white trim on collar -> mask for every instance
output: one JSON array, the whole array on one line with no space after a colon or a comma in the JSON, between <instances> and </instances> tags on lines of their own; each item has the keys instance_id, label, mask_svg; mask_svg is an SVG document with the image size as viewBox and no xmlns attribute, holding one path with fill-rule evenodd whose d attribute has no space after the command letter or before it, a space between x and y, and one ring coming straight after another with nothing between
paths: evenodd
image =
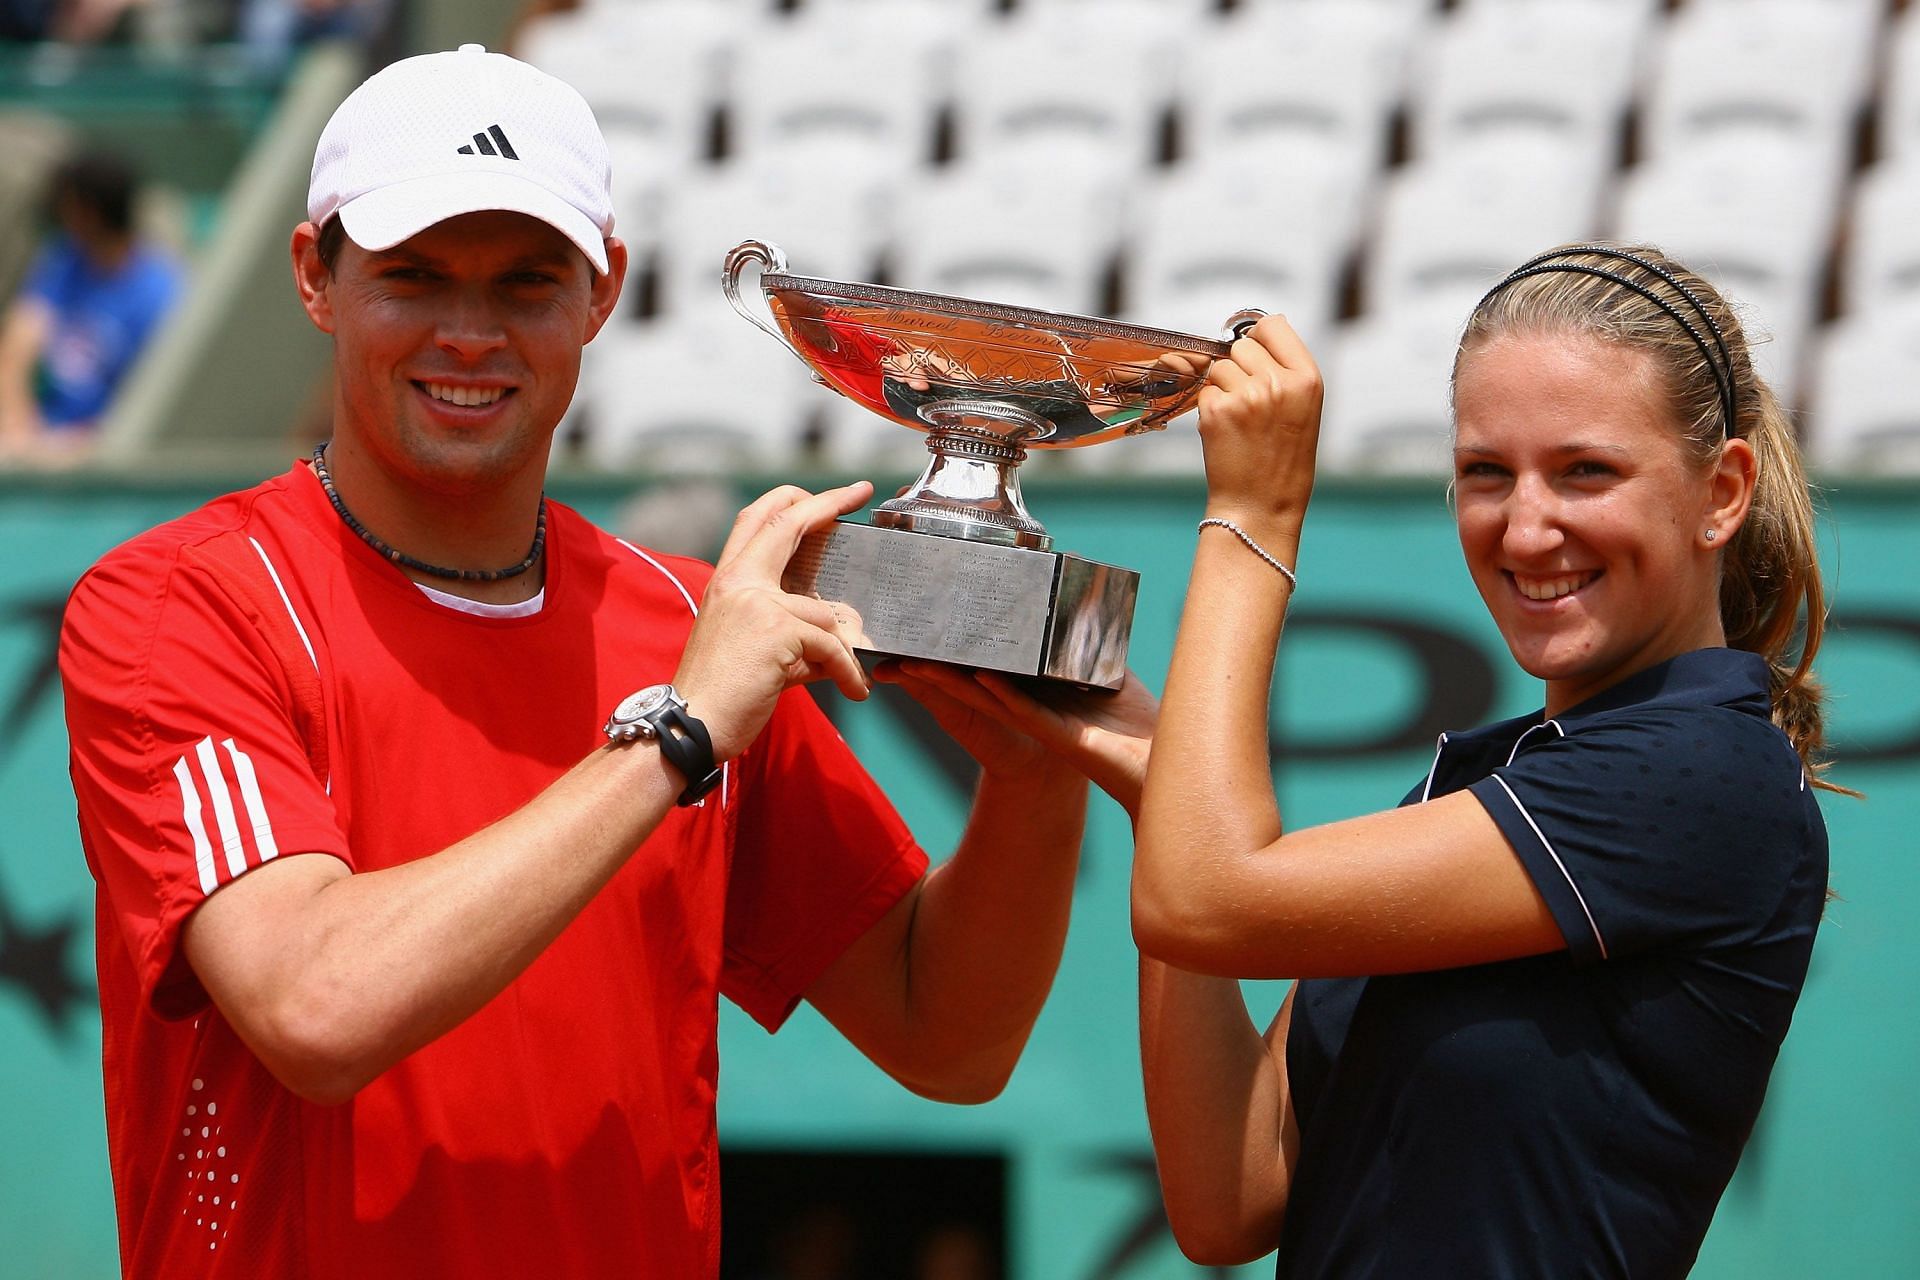
<instances>
[{"instance_id":1,"label":"white trim on collar","mask_svg":"<svg viewBox=\"0 0 1920 1280\"><path fill-rule=\"evenodd\" d=\"M477 601L438 590L420 583L415 583L416 587L434 603L450 610L483 618L507 619L531 616L540 612L544 604L544 587L527 601L505 604Z\"/></svg>"},{"instance_id":2,"label":"white trim on collar","mask_svg":"<svg viewBox=\"0 0 1920 1280\"><path fill-rule=\"evenodd\" d=\"M1551 727L1559 737L1566 737L1566 731L1557 720L1549 719L1538 725L1532 726L1519 735L1506 763L1509 767L1517 756L1519 750L1530 735L1543 728Z\"/></svg>"},{"instance_id":3,"label":"white trim on collar","mask_svg":"<svg viewBox=\"0 0 1920 1280\"><path fill-rule=\"evenodd\" d=\"M1441 732L1438 737L1433 760L1421 796L1421 803L1428 802L1442 754L1449 740L1449 735L1445 732Z\"/></svg>"}]
</instances>

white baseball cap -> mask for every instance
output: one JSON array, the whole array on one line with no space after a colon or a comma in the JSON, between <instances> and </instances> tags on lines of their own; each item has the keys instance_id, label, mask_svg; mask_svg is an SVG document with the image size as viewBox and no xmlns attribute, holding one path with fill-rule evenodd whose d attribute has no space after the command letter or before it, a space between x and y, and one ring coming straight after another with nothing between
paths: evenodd
<instances>
[{"instance_id":1,"label":"white baseball cap","mask_svg":"<svg viewBox=\"0 0 1920 1280\"><path fill-rule=\"evenodd\" d=\"M374 74L351 93L332 115L317 144L309 188L307 216L318 225L337 214L348 237L365 250L389 249L437 222L466 213L504 209L540 218L566 235L603 275L609 269L604 242L613 230L608 146L587 103L573 87L523 62L470 43L454 51L405 58Z\"/></svg>"}]
</instances>

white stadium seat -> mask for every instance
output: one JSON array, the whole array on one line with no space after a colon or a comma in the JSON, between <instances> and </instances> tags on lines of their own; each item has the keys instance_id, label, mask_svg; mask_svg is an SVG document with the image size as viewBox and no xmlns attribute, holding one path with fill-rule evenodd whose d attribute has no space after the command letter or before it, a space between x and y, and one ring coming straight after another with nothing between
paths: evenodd
<instances>
[{"instance_id":1,"label":"white stadium seat","mask_svg":"<svg viewBox=\"0 0 1920 1280\"><path fill-rule=\"evenodd\" d=\"M1789 20L1819 24L1829 29L1844 60L1833 70L1839 78L1855 85L1863 94L1870 87L1876 51L1889 10L1900 8L1904 0L1802 0L1724 0L1687 0L1687 7L1698 9L1725 9L1743 12L1752 20L1771 21L1761 4L1783 11L1800 11Z\"/></svg>"},{"instance_id":2,"label":"white stadium seat","mask_svg":"<svg viewBox=\"0 0 1920 1280\"><path fill-rule=\"evenodd\" d=\"M668 316L712 319L730 315L720 285L725 254L746 239L770 240L787 254L792 271L802 275L859 280L873 280L886 242L885 208L880 193L861 185L822 181L818 173L805 165L769 165L757 168L724 167L676 186L663 201L658 310Z\"/></svg>"},{"instance_id":3,"label":"white stadium seat","mask_svg":"<svg viewBox=\"0 0 1920 1280\"><path fill-rule=\"evenodd\" d=\"M1120 176L1145 170L1157 159L1174 57L1181 44L1165 35L1165 14L1150 0L1110 0L1095 16L1075 12L1076 7L1015 13L985 29L957 53L954 70L954 143L957 156L969 164Z\"/></svg>"},{"instance_id":4,"label":"white stadium seat","mask_svg":"<svg viewBox=\"0 0 1920 1280\"><path fill-rule=\"evenodd\" d=\"M736 163L803 162L815 168L823 180L895 183L932 162L943 50L938 27L869 5L827 14L803 14L741 44L735 51L729 112L731 147Z\"/></svg>"},{"instance_id":5,"label":"white stadium seat","mask_svg":"<svg viewBox=\"0 0 1920 1280\"><path fill-rule=\"evenodd\" d=\"M1596 3L1602 11L1601 16L1610 21L1643 22L1650 23L1668 8L1667 0L1581 0L1581 3ZM1553 8L1563 4L1566 0L1456 0L1455 9L1515 9L1529 7Z\"/></svg>"},{"instance_id":6,"label":"white stadium seat","mask_svg":"<svg viewBox=\"0 0 1920 1280\"><path fill-rule=\"evenodd\" d=\"M1744 156L1749 164L1793 168L1798 182L1836 187L1850 160L1855 116L1867 93L1870 41L1863 45L1857 32L1812 0L1747 0L1743 3L1690 5L1673 19L1658 51L1642 124L1642 144L1647 156L1671 162L1717 153Z\"/></svg>"},{"instance_id":7,"label":"white stadium seat","mask_svg":"<svg viewBox=\"0 0 1920 1280\"><path fill-rule=\"evenodd\" d=\"M903 287L1075 313L1095 312L1102 306L1107 272L1118 244L1120 211L1112 190L1025 171L954 166L906 193L896 212L891 278Z\"/></svg>"},{"instance_id":8,"label":"white stadium seat","mask_svg":"<svg viewBox=\"0 0 1920 1280\"><path fill-rule=\"evenodd\" d=\"M1866 172L1857 185L1841 273L1843 305L1847 311L1878 314L1901 313L1920 316L1920 153L1903 160L1885 162Z\"/></svg>"},{"instance_id":9,"label":"white stadium seat","mask_svg":"<svg viewBox=\"0 0 1920 1280\"><path fill-rule=\"evenodd\" d=\"M1556 245L1590 238L1598 227L1599 183L1589 167L1579 159L1522 140L1511 155L1498 154L1490 145L1459 155L1411 165L1400 170L1384 194L1375 249L1364 270L1369 310L1387 314L1431 316L1458 329L1482 294L1521 260Z\"/></svg>"},{"instance_id":10,"label":"white stadium seat","mask_svg":"<svg viewBox=\"0 0 1920 1280\"><path fill-rule=\"evenodd\" d=\"M1757 166L1737 155L1718 155L1710 159L1645 165L1628 175L1613 230L1618 239L1658 245L1711 280L1739 306L1758 367L1785 400L1793 402L1806 353L1806 340L1817 316L1818 292L1835 223L1834 195L1831 188L1806 181L1790 171Z\"/></svg>"},{"instance_id":11,"label":"white stadium seat","mask_svg":"<svg viewBox=\"0 0 1920 1280\"><path fill-rule=\"evenodd\" d=\"M1208 18L1220 9L1219 0L1126 0L1140 11L1139 16L1127 19L1136 23L1157 24L1168 39L1176 39L1195 22ZM1102 21L1101 13L1111 10L1116 0L1020 0L1018 8L1025 13L1063 12L1076 21Z\"/></svg>"},{"instance_id":12,"label":"white stadium seat","mask_svg":"<svg viewBox=\"0 0 1920 1280\"><path fill-rule=\"evenodd\" d=\"M713 112L724 96L724 73L731 47L758 31L759 17L729 4L707 5L694 0L656 0L646 4L624 4L539 15L522 29L516 55L572 84L590 104L605 131L620 131L652 143L667 163L693 164L707 155Z\"/></svg>"},{"instance_id":13,"label":"white stadium seat","mask_svg":"<svg viewBox=\"0 0 1920 1280\"><path fill-rule=\"evenodd\" d=\"M660 322L642 326L608 326L584 352L581 382L585 422L582 456L588 464L602 468L710 474L790 469L805 462L803 450L809 416L822 411L824 395L812 384L803 365L768 338L737 318L731 326L682 325Z\"/></svg>"},{"instance_id":14,"label":"white stadium seat","mask_svg":"<svg viewBox=\"0 0 1920 1280\"><path fill-rule=\"evenodd\" d=\"M1311 347L1325 336L1337 314L1340 273L1353 247L1354 226L1327 215L1338 203L1328 195L1331 178L1318 185L1256 165L1195 163L1176 167L1141 193L1129 240L1126 316L1136 322L1213 338L1233 313L1250 306L1286 314Z\"/></svg>"},{"instance_id":15,"label":"white stadium seat","mask_svg":"<svg viewBox=\"0 0 1920 1280\"><path fill-rule=\"evenodd\" d=\"M1387 157L1391 115L1401 89L1409 26L1391 9L1372 3L1296 3L1237 10L1225 20L1198 27L1184 61L1177 96L1183 153L1192 159L1264 168L1277 175L1300 174L1317 183L1323 175L1334 177L1345 194L1330 213L1357 225Z\"/></svg>"},{"instance_id":16,"label":"white stadium seat","mask_svg":"<svg viewBox=\"0 0 1920 1280\"><path fill-rule=\"evenodd\" d=\"M1508 153L1527 143L1574 158L1584 157L1596 180L1614 167L1620 153L1627 106L1634 91L1650 25L1645 4L1626 6L1611 0L1510 0L1466 7L1437 28L1423 55L1424 68L1409 110L1411 149L1416 157L1445 157L1489 147Z\"/></svg>"},{"instance_id":17,"label":"white stadium seat","mask_svg":"<svg viewBox=\"0 0 1920 1280\"><path fill-rule=\"evenodd\" d=\"M1834 324L1823 338L1812 378L1807 433L1808 455L1815 467L1826 472L1920 475L1920 324L1861 314Z\"/></svg>"},{"instance_id":18,"label":"white stadium seat","mask_svg":"<svg viewBox=\"0 0 1920 1280\"><path fill-rule=\"evenodd\" d=\"M1883 155L1903 159L1920 153L1920 7L1909 5L1900 15L1886 42L1886 76L1878 112L1878 139Z\"/></svg>"},{"instance_id":19,"label":"white stadium seat","mask_svg":"<svg viewBox=\"0 0 1920 1280\"><path fill-rule=\"evenodd\" d=\"M1450 387L1452 364L1465 316L1450 324L1435 316L1373 317L1346 326L1337 336L1321 362L1326 388L1319 456L1321 469L1352 474L1446 476L1452 473Z\"/></svg>"},{"instance_id":20,"label":"white stadium seat","mask_svg":"<svg viewBox=\"0 0 1920 1280\"><path fill-rule=\"evenodd\" d=\"M1239 0L1233 12L1243 14L1262 14L1274 11L1296 10L1316 7L1334 9L1372 10L1398 24L1410 36L1422 24L1431 19L1441 6L1434 0Z\"/></svg>"}]
</instances>

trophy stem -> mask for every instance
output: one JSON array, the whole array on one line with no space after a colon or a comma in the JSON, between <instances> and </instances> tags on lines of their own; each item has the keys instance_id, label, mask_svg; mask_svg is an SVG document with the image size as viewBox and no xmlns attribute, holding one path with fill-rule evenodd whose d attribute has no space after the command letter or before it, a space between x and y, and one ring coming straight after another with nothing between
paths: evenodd
<instances>
[{"instance_id":1,"label":"trophy stem","mask_svg":"<svg viewBox=\"0 0 1920 1280\"><path fill-rule=\"evenodd\" d=\"M876 507L871 521L878 526L1038 550L1050 549L1052 538L1025 507L1016 471L1027 455L1021 441L1046 434L1051 425L1038 415L1001 402L951 400L924 405L919 413L934 426L926 438L931 458L918 479L900 496Z\"/></svg>"}]
</instances>

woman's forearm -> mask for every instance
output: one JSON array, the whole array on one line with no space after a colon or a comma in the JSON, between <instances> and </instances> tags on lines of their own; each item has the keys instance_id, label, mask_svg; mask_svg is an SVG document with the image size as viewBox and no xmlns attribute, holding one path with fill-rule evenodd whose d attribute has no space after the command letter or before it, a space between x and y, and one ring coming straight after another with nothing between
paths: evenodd
<instances>
[{"instance_id":1,"label":"woman's forearm","mask_svg":"<svg viewBox=\"0 0 1920 1280\"><path fill-rule=\"evenodd\" d=\"M1250 1019L1236 981L1195 975L1143 957L1140 974L1142 1068L1150 1127L1169 1222L1182 1249L1196 1263L1230 1266L1257 1258L1275 1248L1286 1206L1297 1139L1290 1112L1283 1048L1291 1010L1290 997L1268 1037L1263 1038Z\"/></svg>"},{"instance_id":2,"label":"woman's forearm","mask_svg":"<svg viewBox=\"0 0 1920 1280\"><path fill-rule=\"evenodd\" d=\"M1269 704L1274 663L1291 584L1225 530L1210 526L1202 532L1165 691L1158 732L1144 788L1134 871L1133 908L1136 939L1148 954L1156 953L1159 939L1196 928L1239 861L1279 839L1282 829L1269 756ZM1290 528L1279 520L1255 534L1273 554L1291 563L1299 542L1297 519Z\"/></svg>"}]
</instances>

